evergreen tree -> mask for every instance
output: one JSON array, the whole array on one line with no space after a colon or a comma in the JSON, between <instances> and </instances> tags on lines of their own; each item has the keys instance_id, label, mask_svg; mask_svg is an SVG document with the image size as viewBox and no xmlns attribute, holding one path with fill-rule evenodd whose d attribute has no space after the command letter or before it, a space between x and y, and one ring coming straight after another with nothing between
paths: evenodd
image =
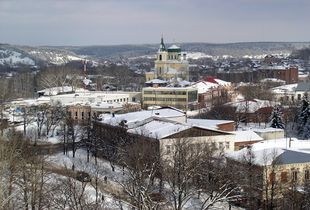
<instances>
[{"instance_id":1,"label":"evergreen tree","mask_svg":"<svg viewBox=\"0 0 310 210\"><path fill-rule=\"evenodd\" d=\"M306 128L309 123L310 111L309 103L307 99L307 97L303 97L303 99L302 99L297 118L297 128L298 136L301 137L305 138L305 136L310 136L310 130ZM308 132L309 134L307 134Z\"/></svg>"},{"instance_id":2,"label":"evergreen tree","mask_svg":"<svg viewBox=\"0 0 310 210\"><path fill-rule=\"evenodd\" d=\"M302 136L303 138L304 139L310 139L310 121L309 119L304 127L303 132Z\"/></svg>"},{"instance_id":3,"label":"evergreen tree","mask_svg":"<svg viewBox=\"0 0 310 210\"><path fill-rule=\"evenodd\" d=\"M284 129L285 126L282 119L281 114L279 107L275 107L273 110L272 114L270 118L271 118L271 123L270 121L271 127L275 128L279 128Z\"/></svg>"}]
</instances>

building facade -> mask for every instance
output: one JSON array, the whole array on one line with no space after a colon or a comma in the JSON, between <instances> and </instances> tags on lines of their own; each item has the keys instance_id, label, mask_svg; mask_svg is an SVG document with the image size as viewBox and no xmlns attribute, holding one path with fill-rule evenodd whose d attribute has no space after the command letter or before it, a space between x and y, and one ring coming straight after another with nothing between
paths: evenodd
<instances>
[{"instance_id":1,"label":"building facade","mask_svg":"<svg viewBox=\"0 0 310 210\"><path fill-rule=\"evenodd\" d=\"M149 72L146 73L146 81L149 81L158 78L158 79L169 80L173 78L181 78L185 80L189 80L189 63L186 59L186 53L182 52L180 47L179 47L175 45L170 46L172 47L166 48L164 42L162 37L160 47L157 54L155 62L155 67L153 71Z\"/></svg>"},{"instance_id":2,"label":"building facade","mask_svg":"<svg viewBox=\"0 0 310 210\"><path fill-rule=\"evenodd\" d=\"M172 106L179 109L185 110L192 109L198 101L198 93L197 89L193 88L189 88L169 87L160 87L156 88L152 87L145 87L147 88L143 88L142 92L143 102L143 108L147 108L150 106L161 106L163 107L168 106Z\"/></svg>"}]
</instances>

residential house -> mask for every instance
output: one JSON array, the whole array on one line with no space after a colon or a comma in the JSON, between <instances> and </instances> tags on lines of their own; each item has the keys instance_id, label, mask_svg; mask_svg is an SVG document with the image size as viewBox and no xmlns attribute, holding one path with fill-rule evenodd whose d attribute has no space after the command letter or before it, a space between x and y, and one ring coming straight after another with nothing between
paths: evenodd
<instances>
[{"instance_id":1,"label":"residential house","mask_svg":"<svg viewBox=\"0 0 310 210\"><path fill-rule=\"evenodd\" d=\"M241 179L245 182L252 176L256 176L253 184L257 201L257 209L265 206L273 200L273 205L276 206L281 203L281 198L290 190L294 187L301 189L304 185L310 181L310 141L291 139L278 139L276 140L271 140L259 142L241 150L227 154L227 159L230 164L234 164L237 170L244 171L244 173L239 173ZM244 194L251 193L249 187L244 184ZM250 167L253 173L250 175Z\"/></svg>"}]
</instances>

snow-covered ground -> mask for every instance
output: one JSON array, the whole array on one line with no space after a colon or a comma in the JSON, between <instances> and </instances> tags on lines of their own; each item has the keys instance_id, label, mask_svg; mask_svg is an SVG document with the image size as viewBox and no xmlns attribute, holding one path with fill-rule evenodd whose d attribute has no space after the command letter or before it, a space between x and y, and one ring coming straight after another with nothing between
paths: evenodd
<instances>
[{"instance_id":1,"label":"snow-covered ground","mask_svg":"<svg viewBox=\"0 0 310 210\"><path fill-rule=\"evenodd\" d=\"M87 162L87 152L82 149L78 149L75 154L75 158L74 159L72 151L69 151L67 156L62 153L59 153L48 157L47 161L57 167L63 167L71 170L73 163L75 171L83 171L91 175L92 179L97 176L102 184L104 177L107 177L108 185L110 186L109 190L115 188L116 192L120 187L118 183L127 177L123 173L123 169L115 164L113 172L110 162L102 159L97 158L97 166L95 163L95 158L90 153L90 160L91 161ZM104 203L104 207L110 209L120 209L120 205L122 205L123 209L129 209L129 204L114 197L106 191L101 191L101 194L103 194L105 199ZM95 198L95 192L93 187L89 186L90 191L93 199ZM105 188L108 189L108 187Z\"/></svg>"},{"instance_id":2,"label":"snow-covered ground","mask_svg":"<svg viewBox=\"0 0 310 210\"><path fill-rule=\"evenodd\" d=\"M71 168L74 162L75 170L84 171L88 173L93 177L95 177L97 172L99 174L98 178L102 180L106 176L109 183L110 184L115 187L120 187L119 183L126 179L126 170L123 174L123 169L118 166L114 166L116 171L113 171L109 162L105 160L97 158L97 166L95 165L95 161L94 157L90 156L90 161L91 162L87 163L87 152L82 149L78 149L76 152L75 158L72 157L72 152L69 152L69 156L63 155L63 153L59 153L48 157L47 161L56 165L68 168ZM200 199L194 197L188 201L185 205L184 209L188 210L195 209L199 209L201 206L203 201L204 195L202 195ZM119 203L120 201L114 198L105 192L104 196L108 198L108 206L104 206L113 209L116 207L117 210L119 207ZM225 201L214 204L210 209L229 209L229 204ZM238 210L242 208L232 206L231 210ZM126 210L126 204L128 208L128 205L125 201L125 208ZM94 191L92 196L95 197ZM123 200L121 202L123 204L124 204Z\"/></svg>"},{"instance_id":3,"label":"snow-covered ground","mask_svg":"<svg viewBox=\"0 0 310 210\"><path fill-rule=\"evenodd\" d=\"M35 64L35 63L31 58L27 57L23 57L21 53L14 51L4 50L0 50L0 64L4 65L5 64L10 66L14 66L18 64L21 64L34 66Z\"/></svg>"}]
</instances>

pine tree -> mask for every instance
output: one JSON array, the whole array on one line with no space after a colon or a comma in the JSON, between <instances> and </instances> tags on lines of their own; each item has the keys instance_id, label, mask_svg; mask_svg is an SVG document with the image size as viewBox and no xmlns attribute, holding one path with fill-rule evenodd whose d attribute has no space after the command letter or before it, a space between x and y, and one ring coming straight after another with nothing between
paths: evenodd
<instances>
[{"instance_id":1,"label":"pine tree","mask_svg":"<svg viewBox=\"0 0 310 210\"><path fill-rule=\"evenodd\" d=\"M309 119L304 127L303 132L303 136L302 134L303 139L310 139L310 121Z\"/></svg>"},{"instance_id":2,"label":"pine tree","mask_svg":"<svg viewBox=\"0 0 310 210\"><path fill-rule=\"evenodd\" d=\"M284 129L285 126L282 119L281 114L279 107L275 107L273 110L272 114L270 118L271 118L271 123L270 121L271 127L275 128L279 128Z\"/></svg>"},{"instance_id":3,"label":"pine tree","mask_svg":"<svg viewBox=\"0 0 310 210\"><path fill-rule=\"evenodd\" d=\"M306 125L310 123L309 121L308 123L310 116L310 110L309 103L307 99L307 97L303 97L302 101L301 102L301 106L300 104L297 120L297 128L298 136L301 137L305 138L305 136L310 136L310 130L310 129L305 128L308 126ZM309 134L307 134L308 132Z\"/></svg>"}]
</instances>

